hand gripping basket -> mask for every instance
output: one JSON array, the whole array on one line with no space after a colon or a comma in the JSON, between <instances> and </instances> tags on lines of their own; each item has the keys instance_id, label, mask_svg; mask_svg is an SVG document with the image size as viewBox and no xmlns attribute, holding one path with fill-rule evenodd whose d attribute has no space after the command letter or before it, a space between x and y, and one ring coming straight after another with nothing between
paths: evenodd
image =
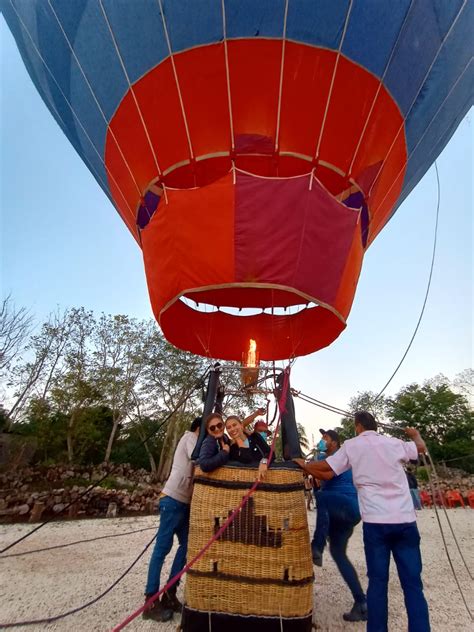
<instances>
[{"instance_id":1,"label":"hand gripping basket","mask_svg":"<svg viewBox=\"0 0 474 632\"><path fill-rule=\"evenodd\" d=\"M228 528L187 574L182 628L184 632L246 631L309 632L311 628L313 593L313 571L304 493L303 474L300 470L274 464L268 471L266 477ZM197 468L192 502L188 552L188 560L192 559L217 531L250 488L256 477L256 468L225 466L207 475Z\"/></svg>"}]
</instances>

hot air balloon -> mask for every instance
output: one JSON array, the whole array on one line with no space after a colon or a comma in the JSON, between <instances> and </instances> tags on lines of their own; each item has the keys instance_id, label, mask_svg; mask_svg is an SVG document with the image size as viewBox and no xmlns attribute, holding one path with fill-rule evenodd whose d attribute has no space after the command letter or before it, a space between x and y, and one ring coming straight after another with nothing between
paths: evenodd
<instances>
[{"instance_id":1,"label":"hot air balloon","mask_svg":"<svg viewBox=\"0 0 474 632\"><path fill-rule=\"evenodd\" d=\"M248 348L245 378L250 385L255 381L257 359L274 360L307 354L329 345L344 330L354 297L365 251L444 147L473 101L473 52L474 2L464 0L45 0L10 0L1 7L32 79L50 111L118 211L142 251L153 311L168 341L183 349L214 358L240 360ZM301 473L286 467L270 470L266 487L257 492L233 524L192 570L186 585L185 631L226 629L307 631L311 629L312 571ZM251 470L223 468L214 477L198 474L192 505L190 551L198 552L225 520L254 479ZM287 396L285 415L292 413Z\"/></svg>"},{"instance_id":2,"label":"hot air balloon","mask_svg":"<svg viewBox=\"0 0 474 632\"><path fill-rule=\"evenodd\" d=\"M3 3L3 13L17 43L29 73L49 109L120 214L142 250L153 312L168 340L180 348L211 357L239 360L250 339L256 340L261 360L278 359L308 354L330 344L346 327L365 251L445 145L472 103L473 3L461 0L400 0L396 3L374 0L92 0L13 0Z\"/></svg>"}]
</instances>

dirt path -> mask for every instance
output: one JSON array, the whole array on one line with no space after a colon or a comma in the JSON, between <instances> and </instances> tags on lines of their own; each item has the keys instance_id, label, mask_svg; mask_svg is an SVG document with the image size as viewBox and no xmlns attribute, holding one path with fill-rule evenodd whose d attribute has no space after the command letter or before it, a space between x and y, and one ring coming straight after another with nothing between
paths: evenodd
<instances>
[{"instance_id":1,"label":"dirt path","mask_svg":"<svg viewBox=\"0 0 474 632\"><path fill-rule=\"evenodd\" d=\"M8 552L15 553L103 535L116 534L146 528L150 530L30 555L0 559L0 623L50 616L76 607L95 597L114 582L153 537L157 519L153 517L143 517L51 523ZM433 632L468 632L472 626L456 587L444 550L433 510L425 510L417 514L422 540L425 591L429 604ZM110 630L141 604L150 550L145 555L117 587L102 600L82 612L52 624L14 628L18 630L79 631L89 632ZM358 632L365 630L365 625L344 623L340 615L351 607L351 595L341 579L330 556L325 554L323 569L315 568L314 601L314 621L319 631L351 630ZM470 569L474 573L474 510L455 509L448 512ZM389 630L395 632L408 630L402 594L392 563L389 591ZM447 538L454 563L467 598L474 611L473 585L461 561L446 525ZM361 529L359 525L351 540L349 553L365 587L366 581ZM137 619L128 626L127 630L175 632L178 626L177 615L172 623L163 624ZM0 525L0 543L3 547L31 529L31 525ZM309 512L310 529L314 527L314 512ZM180 587L178 596L183 595Z\"/></svg>"}]
</instances>

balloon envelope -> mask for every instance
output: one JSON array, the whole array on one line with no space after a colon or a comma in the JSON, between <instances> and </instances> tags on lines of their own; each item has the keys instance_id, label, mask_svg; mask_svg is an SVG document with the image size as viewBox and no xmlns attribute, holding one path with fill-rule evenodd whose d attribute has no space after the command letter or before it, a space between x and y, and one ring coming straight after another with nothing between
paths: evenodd
<instances>
[{"instance_id":1,"label":"balloon envelope","mask_svg":"<svg viewBox=\"0 0 474 632\"><path fill-rule=\"evenodd\" d=\"M135 3L112 0L13 0L2 7L32 80L62 129L99 182L143 250L149 290L154 312L167 338L178 347L213 357L240 360L250 338L256 339L261 359L278 359L309 353L330 344L346 326L365 250L444 147L473 101L473 49L474 3L457 0L401 0L397 2L357 0L141 0Z\"/></svg>"}]
</instances>

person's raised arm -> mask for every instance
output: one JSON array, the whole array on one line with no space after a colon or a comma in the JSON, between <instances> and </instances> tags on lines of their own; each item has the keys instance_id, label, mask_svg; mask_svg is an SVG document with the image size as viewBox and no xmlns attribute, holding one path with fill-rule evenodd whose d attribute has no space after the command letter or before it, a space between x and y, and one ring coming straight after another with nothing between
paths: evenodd
<instances>
[{"instance_id":1,"label":"person's raised arm","mask_svg":"<svg viewBox=\"0 0 474 632\"><path fill-rule=\"evenodd\" d=\"M328 480L332 479L336 474L325 460L319 461L313 461L307 464L304 459L296 458L292 460L297 463L303 470L310 474L314 477L320 480Z\"/></svg>"},{"instance_id":2,"label":"person's raised arm","mask_svg":"<svg viewBox=\"0 0 474 632\"><path fill-rule=\"evenodd\" d=\"M426 453L427 449L426 445L419 432L419 431L412 427L404 428L404 431L411 440L415 443L418 453Z\"/></svg>"},{"instance_id":3,"label":"person's raised arm","mask_svg":"<svg viewBox=\"0 0 474 632\"><path fill-rule=\"evenodd\" d=\"M244 428L251 424L256 418L257 417L265 414L267 409L260 407L253 413L247 417L243 420L242 424Z\"/></svg>"}]
</instances>

